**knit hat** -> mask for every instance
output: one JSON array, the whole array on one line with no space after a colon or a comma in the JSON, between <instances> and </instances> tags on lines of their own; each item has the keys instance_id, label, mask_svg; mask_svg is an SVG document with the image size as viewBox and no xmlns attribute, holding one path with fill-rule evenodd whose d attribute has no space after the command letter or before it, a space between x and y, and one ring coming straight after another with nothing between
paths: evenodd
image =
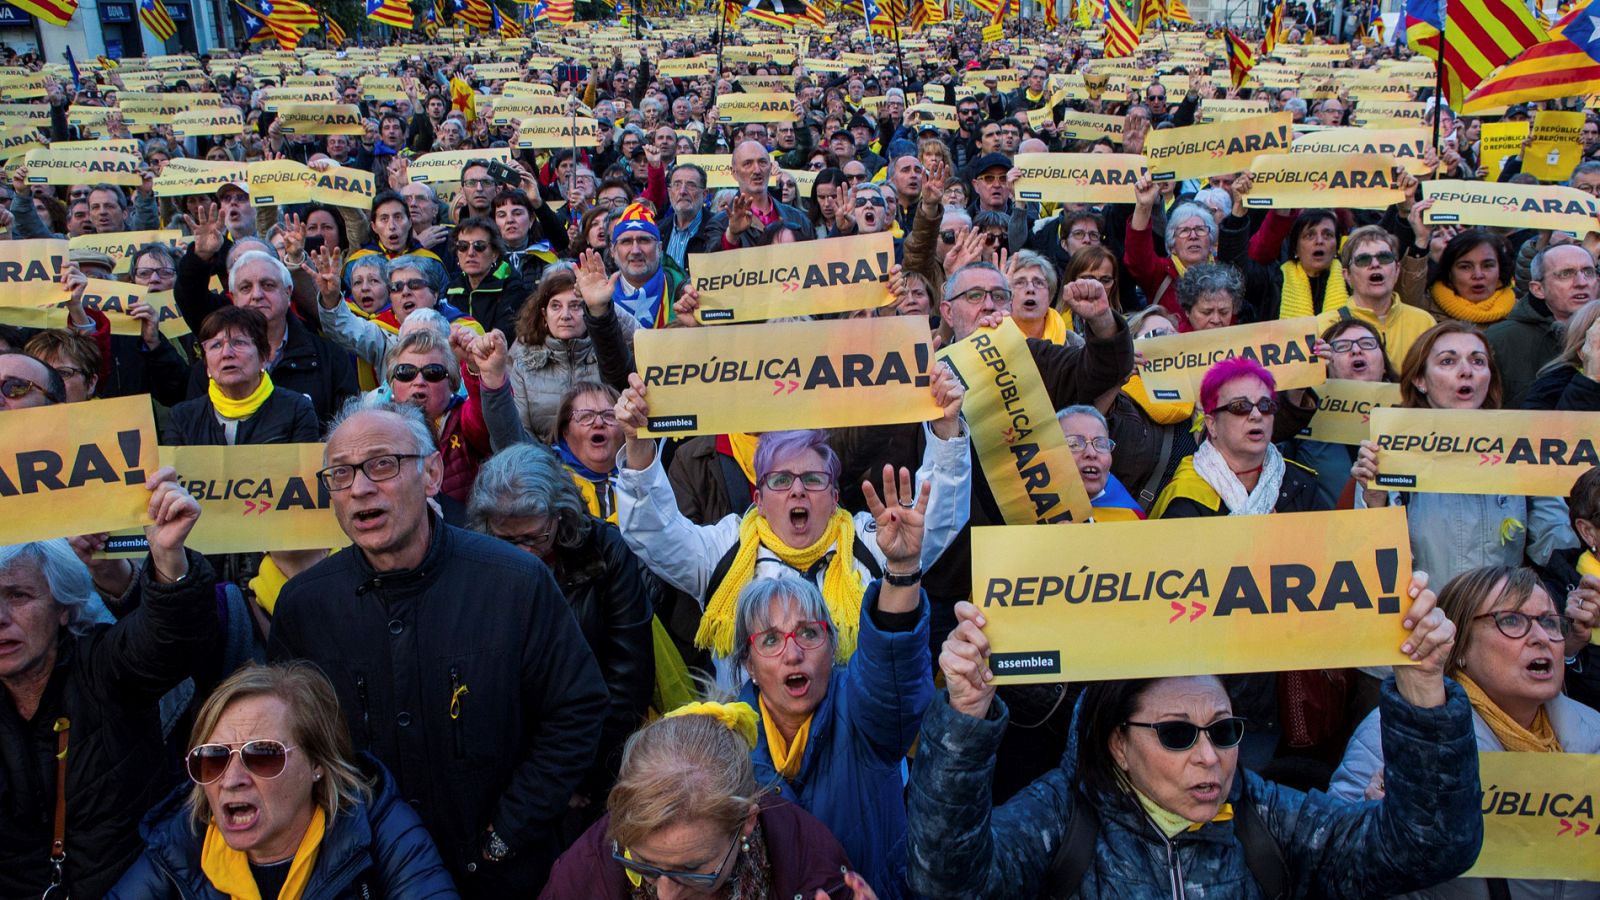
<instances>
[{"instance_id":1,"label":"knit hat","mask_svg":"<svg viewBox=\"0 0 1600 900\"><path fill-rule=\"evenodd\" d=\"M657 241L661 241L661 234L648 207L638 202L627 207L614 228L611 237L613 243L619 240L622 235L630 233L643 233Z\"/></svg>"}]
</instances>

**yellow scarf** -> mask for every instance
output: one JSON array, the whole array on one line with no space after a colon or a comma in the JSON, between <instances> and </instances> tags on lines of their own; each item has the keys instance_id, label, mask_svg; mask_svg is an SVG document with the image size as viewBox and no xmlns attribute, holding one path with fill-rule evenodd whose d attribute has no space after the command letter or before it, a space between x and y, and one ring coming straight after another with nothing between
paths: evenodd
<instances>
[{"instance_id":1,"label":"yellow scarf","mask_svg":"<svg viewBox=\"0 0 1600 900\"><path fill-rule=\"evenodd\" d=\"M1283 279L1279 319L1288 319L1316 315L1309 277L1299 263L1291 260L1282 264L1281 268ZM1334 258L1328 271L1322 312L1338 310L1348 305L1348 296L1340 262Z\"/></svg>"},{"instance_id":2,"label":"yellow scarf","mask_svg":"<svg viewBox=\"0 0 1600 900\"><path fill-rule=\"evenodd\" d=\"M1180 279L1185 275L1187 267L1178 257L1175 253L1169 258L1175 269L1178 279Z\"/></svg>"},{"instance_id":3,"label":"yellow scarf","mask_svg":"<svg viewBox=\"0 0 1600 900\"><path fill-rule=\"evenodd\" d=\"M1191 402L1179 402L1157 401L1150 398L1139 374L1135 373L1124 383L1123 390L1146 414L1153 421L1161 425L1171 425L1190 420L1193 416L1195 405Z\"/></svg>"},{"instance_id":4,"label":"yellow scarf","mask_svg":"<svg viewBox=\"0 0 1600 900\"><path fill-rule=\"evenodd\" d=\"M797 549L786 546L754 507L745 514L740 526L739 548L726 575L707 603L694 644L725 657L732 654L737 599L744 586L753 578L759 547L764 546L788 566L805 573L836 544L836 551L828 565L822 586L822 593L838 633L837 662L845 662L854 652L865 585L855 567L854 552L854 526L849 514L837 508L819 539L807 548Z\"/></svg>"},{"instance_id":5,"label":"yellow scarf","mask_svg":"<svg viewBox=\"0 0 1600 900\"><path fill-rule=\"evenodd\" d=\"M754 434L742 433L728 433L727 437L733 458L739 466L747 481L752 485L756 485L756 475L754 467L754 456L758 441L758 436ZM731 498L735 504L744 498Z\"/></svg>"},{"instance_id":6,"label":"yellow scarf","mask_svg":"<svg viewBox=\"0 0 1600 900\"><path fill-rule=\"evenodd\" d=\"M241 400L233 400L224 395L213 379L208 386L208 395L218 414L229 419L244 419L254 414L265 402L271 394L274 388L269 372L263 371L260 384L253 393Z\"/></svg>"},{"instance_id":7,"label":"yellow scarf","mask_svg":"<svg viewBox=\"0 0 1600 900\"><path fill-rule=\"evenodd\" d=\"M1522 726L1507 715L1495 704L1471 678L1458 669L1453 676L1465 691L1473 709L1485 722L1507 752L1563 752L1563 748L1553 729L1544 706L1540 706L1530 729Z\"/></svg>"},{"instance_id":8,"label":"yellow scarf","mask_svg":"<svg viewBox=\"0 0 1600 900\"><path fill-rule=\"evenodd\" d=\"M202 848L202 870L215 889L235 900L261 900L254 878L250 872L247 855L242 851L233 850L226 844L214 821L208 826ZM320 806L315 808L310 823L290 866L287 878L278 896L280 900L298 900L302 895L310 876L325 828L325 814Z\"/></svg>"},{"instance_id":9,"label":"yellow scarf","mask_svg":"<svg viewBox=\"0 0 1600 900\"><path fill-rule=\"evenodd\" d=\"M1065 320L1054 308L1047 308L1042 336L1045 341L1059 346L1065 343L1067 333L1070 329Z\"/></svg>"},{"instance_id":10,"label":"yellow scarf","mask_svg":"<svg viewBox=\"0 0 1600 900\"><path fill-rule=\"evenodd\" d=\"M1595 553L1587 551L1580 555L1576 565L1576 568L1580 575L1589 575L1600 576L1600 559L1597 559Z\"/></svg>"},{"instance_id":11,"label":"yellow scarf","mask_svg":"<svg viewBox=\"0 0 1600 900\"><path fill-rule=\"evenodd\" d=\"M813 720L813 716L808 716L797 731L792 741L785 741L774 717L763 698L758 696L758 703L760 707L764 732L768 743L769 753L773 761L774 767L785 779L791 780L798 775L809 736L809 727Z\"/></svg>"},{"instance_id":12,"label":"yellow scarf","mask_svg":"<svg viewBox=\"0 0 1600 900\"><path fill-rule=\"evenodd\" d=\"M665 714L662 718L671 718L686 715L704 715L712 717L737 734L753 749L757 743L756 713L747 703L741 702L724 703L709 702L689 702L675 708Z\"/></svg>"},{"instance_id":13,"label":"yellow scarf","mask_svg":"<svg viewBox=\"0 0 1600 900\"><path fill-rule=\"evenodd\" d=\"M1197 823L1161 807L1143 793L1126 782L1124 777L1125 786L1133 793L1148 816L1169 840L1180 833L1197 831L1207 823ZM1209 821L1217 823L1231 821L1234 816L1231 803L1224 803L1215 817Z\"/></svg>"},{"instance_id":14,"label":"yellow scarf","mask_svg":"<svg viewBox=\"0 0 1600 900\"><path fill-rule=\"evenodd\" d=\"M1515 292L1509 285L1498 290L1484 302L1473 302L1462 297L1442 282L1435 282L1429 289L1431 299L1447 317L1477 324L1487 324L1500 321L1508 315L1515 303Z\"/></svg>"}]
</instances>

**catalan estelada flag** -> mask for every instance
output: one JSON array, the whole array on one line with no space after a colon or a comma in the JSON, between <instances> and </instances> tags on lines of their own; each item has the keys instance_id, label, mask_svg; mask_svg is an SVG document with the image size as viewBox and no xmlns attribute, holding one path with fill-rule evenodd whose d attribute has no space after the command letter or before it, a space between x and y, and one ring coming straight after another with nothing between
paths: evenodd
<instances>
[{"instance_id":1,"label":"catalan estelada flag","mask_svg":"<svg viewBox=\"0 0 1600 900\"><path fill-rule=\"evenodd\" d=\"M394 27L410 30L414 24L412 12L407 0L366 0L366 15L368 19Z\"/></svg>"},{"instance_id":2,"label":"catalan estelada flag","mask_svg":"<svg viewBox=\"0 0 1600 900\"><path fill-rule=\"evenodd\" d=\"M177 28L166 7L163 0L141 0L139 7L139 16L142 23L163 42L171 39L176 34Z\"/></svg>"},{"instance_id":3,"label":"catalan estelada flag","mask_svg":"<svg viewBox=\"0 0 1600 900\"><path fill-rule=\"evenodd\" d=\"M1481 83L1469 93L1461 109L1463 113L1474 114L1482 110L1513 104L1588 95L1600 93L1600 38L1587 11L1593 2L1585 2L1557 21L1550 32L1551 40L1535 45Z\"/></svg>"},{"instance_id":4,"label":"catalan estelada flag","mask_svg":"<svg viewBox=\"0 0 1600 900\"><path fill-rule=\"evenodd\" d=\"M1256 61L1250 47L1229 28L1226 35L1230 81L1234 90L1242 87Z\"/></svg>"},{"instance_id":5,"label":"catalan estelada flag","mask_svg":"<svg viewBox=\"0 0 1600 900\"><path fill-rule=\"evenodd\" d=\"M1486 79L1494 69L1510 62L1527 49L1548 40L1549 35L1520 0L1450 0L1441 24L1438 3L1434 0L1408 0L1406 14L1408 43L1422 55L1442 63L1446 101L1459 108L1469 92Z\"/></svg>"}]
</instances>

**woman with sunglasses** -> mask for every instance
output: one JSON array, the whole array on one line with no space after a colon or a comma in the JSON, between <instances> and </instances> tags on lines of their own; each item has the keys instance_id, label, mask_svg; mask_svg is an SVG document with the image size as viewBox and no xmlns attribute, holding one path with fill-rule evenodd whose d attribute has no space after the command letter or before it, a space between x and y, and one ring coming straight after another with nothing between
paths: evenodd
<instances>
[{"instance_id":1,"label":"woman with sunglasses","mask_svg":"<svg viewBox=\"0 0 1600 900\"><path fill-rule=\"evenodd\" d=\"M352 298L345 301L340 292L340 266L337 252L323 248L307 254L318 286L319 315L325 337L353 352L361 366L362 386L373 387L377 380L368 381L368 367L376 372L397 342L403 326L412 314L425 309L436 311L449 323L481 334L484 326L440 297L446 281L444 267L434 258L407 254L388 261L374 254L349 263ZM367 315L365 304L384 297L383 306Z\"/></svg>"},{"instance_id":2,"label":"woman with sunglasses","mask_svg":"<svg viewBox=\"0 0 1600 900\"><path fill-rule=\"evenodd\" d=\"M1563 694L1566 662L1587 646L1600 598L1594 583L1568 599L1564 616L1531 569L1491 566L1464 572L1445 585L1439 596L1439 607L1455 626L1458 638L1445 663L1445 672L1463 688L1472 707L1472 726L1477 752L1600 753L1600 713ZM1385 766L1383 711L1373 711L1359 727L1329 788L1332 796L1355 802L1384 798L1396 778ZM1421 898L1511 897L1518 898L1595 897L1596 886L1553 881L1458 879L1413 896Z\"/></svg>"},{"instance_id":3,"label":"woman with sunglasses","mask_svg":"<svg viewBox=\"0 0 1600 900\"><path fill-rule=\"evenodd\" d=\"M453 248L457 263L457 270L444 294L449 302L481 323L486 330L499 329L505 334L515 333L518 313L528 295L528 287L521 275L508 261L506 247L493 220L485 217L470 217L457 224Z\"/></svg>"},{"instance_id":4,"label":"woman with sunglasses","mask_svg":"<svg viewBox=\"0 0 1600 900\"><path fill-rule=\"evenodd\" d=\"M492 452L479 398L473 390L463 396L461 368L447 338L431 327L405 331L384 360L385 384L396 402L410 404L418 408L432 428L443 463L442 494L462 503L466 502L479 466Z\"/></svg>"},{"instance_id":5,"label":"woman with sunglasses","mask_svg":"<svg viewBox=\"0 0 1600 900\"><path fill-rule=\"evenodd\" d=\"M254 308L227 306L208 313L195 337L202 352L208 386L206 394L173 406L160 443L170 446L314 443L320 439L321 428L310 399L300 392L274 386L266 365L271 354L265 317Z\"/></svg>"},{"instance_id":6,"label":"woman with sunglasses","mask_svg":"<svg viewBox=\"0 0 1600 900\"><path fill-rule=\"evenodd\" d=\"M1398 262L1400 241L1381 226L1363 226L1352 231L1340 251L1343 273L1349 288L1349 303L1340 309L1323 311L1318 320L1319 329L1327 329L1336 322L1354 319L1366 324L1377 337L1390 367L1397 369L1402 365L1412 344L1436 322L1427 312L1401 302L1397 289L1400 267Z\"/></svg>"},{"instance_id":7,"label":"woman with sunglasses","mask_svg":"<svg viewBox=\"0 0 1600 900\"><path fill-rule=\"evenodd\" d=\"M324 674L308 663L245 667L221 683L201 707L194 724L186 766L192 785L175 791L149 814L143 830L147 848L107 896L115 900L269 897L285 900L370 897L455 898L458 894L417 814L399 794L390 775L374 757L355 754L334 690Z\"/></svg>"},{"instance_id":8,"label":"woman with sunglasses","mask_svg":"<svg viewBox=\"0 0 1600 900\"><path fill-rule=\"evenodd\" d=\"M1560 497L1386 491L1374 484L1382 462L1377 444L1362 440L1351 474L1357 484L1355 507L1406 505L1409 536L1415 565L1446 580L1482 566L1522 566L1525 557L1544 566L1557 549L1579 547L1579 541L1568 520L1567 508ZM1499 409L1503 390L1492 350L1481 331L1469 324L1448 319L1423 334L1410 349L1399 377L1402 407L1462 410Z\"/></svg>"},{"instance_id":9,"label":"woman with sunglasses","mask_svg":"<svg viewBox=\"0 0 1600 900\"><path fill-rule=\"evenodd\" d=\"M1399 649L1418 664L1396 667L1381 696L1383 745L1394 753L1389 795L1378 803L1353 803L1276 784L1240 767L1240 745L1246 730L1219 678L1205 675L1091 683L1078 704L1070 747L1058 767L997 809L989 798L996 750L1010 712L994 693L982 612L967 601L957 605L958 623L938 659L948 690L929 705L908 787L910 888L931 900L1033 897L1268 897L1258 878L1271 873L1283 879L1282 897L1383 898L1443 882L1470 867L1482 840L1477 759L1468 700L1461 688L1441 674L1457 631L1418 572L1407 590L1413 601L1403 624L1409 631Z\"/></svg>"},{"instance_id":10,"label":"woman with sunglasses","mask_svg":"<svg viewBox=\"0 0 1600 900\"><path fill-rule=\"evenodd\" d=\"M750 756L761 730L754 711L744 703L699 702L685 705L637 731L626 743L618 782L609 794L606 816L594 825L557 861L540 900L756 900L760 898L802 898L808 900L877 900L862 877L850 871L846 853L825 825L795 803L760 786Z\"/></svg>"}]
</instances>

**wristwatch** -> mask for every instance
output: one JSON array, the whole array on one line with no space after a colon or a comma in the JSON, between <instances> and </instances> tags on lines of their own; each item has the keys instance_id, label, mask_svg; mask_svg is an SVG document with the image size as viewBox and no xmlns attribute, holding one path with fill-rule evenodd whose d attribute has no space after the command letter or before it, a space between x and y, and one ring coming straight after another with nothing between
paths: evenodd
<instances>
[{"instance_id":1,"label":"wristwatch","mask_svg":"<svg viewBox=\"0 0 1600 900\"><path fill-rule=\"evenodd\" d=\"M884 582L892 586L903 587L914 587L920 583L922 576L922 570L918 568L908 573L900 574L891 572L886 569L883 578Z\"/></svg>"},{"instance_id":2,"label":"wristwatch","mask_svg":"<svg viewBox=\"0 0 1600 900\"><path fill-rule=\"evenodd\" d=\"M490 860L498 862L507 858L512 853L506 842L492 829L487 832L484 848L484 853Z\"/></svg>"}]
</instances>

